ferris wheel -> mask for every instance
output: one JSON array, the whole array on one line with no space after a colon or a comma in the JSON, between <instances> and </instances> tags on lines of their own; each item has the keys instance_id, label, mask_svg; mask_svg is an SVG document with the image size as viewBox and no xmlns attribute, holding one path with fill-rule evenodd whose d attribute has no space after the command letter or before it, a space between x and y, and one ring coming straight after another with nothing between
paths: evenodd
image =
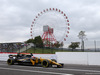
<instances>
[{"instance_id":1,"label":"ferris wheel","mask_svg":"<svg viewBox=\"0 0 100 75\"><path fill-rule=\"evenodd\" d=\"M59 9L55 8L49 8L47 9L46 9L38 13L33 20L31 26L30 30L31 38L35 38L33 37L41 35L39 36L41 36L43 40L47 40L52 42L56 42L57 41L62 42L66 41L66 38L68 38L69 30L70 30L70 26L69 22L68 17L64 12Z\"/></svg>"}]
</instances>

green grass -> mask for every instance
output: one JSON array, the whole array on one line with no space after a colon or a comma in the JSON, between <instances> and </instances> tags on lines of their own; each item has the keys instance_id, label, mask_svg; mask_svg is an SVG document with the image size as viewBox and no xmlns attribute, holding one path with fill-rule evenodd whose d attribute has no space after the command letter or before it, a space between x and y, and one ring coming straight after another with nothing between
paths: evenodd
<instances>
[{"instance_id":1,"label":"green grass","mask_svg":"<svg viewBox=\"0 0 100 75\"><path fill-rule=\"evenodd\" d=\"M35 48L31 48L23 52L26 53L38 53L42 54L40 53L45 54L55 54L55 52L70 52L65 50L61 50L49 49L37 48L33 49Z\"/></svg>"}]
</instances>

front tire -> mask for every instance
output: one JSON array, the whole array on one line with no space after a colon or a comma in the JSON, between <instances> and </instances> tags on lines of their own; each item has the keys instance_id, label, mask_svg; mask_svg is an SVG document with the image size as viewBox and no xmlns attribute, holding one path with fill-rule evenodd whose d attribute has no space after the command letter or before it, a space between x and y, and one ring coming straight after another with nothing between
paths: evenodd
<instances>
[{"instance_id":1,"label":"front tire","mask_svg":"<svg viewBox=\"0 0 100 75\"><path fill-rule=\"evenodd\" d=\"M42 67L46 67L45 68L49 67L50 62L47 60L43 60L41 63Z\"/></svg>"}]
</instances>

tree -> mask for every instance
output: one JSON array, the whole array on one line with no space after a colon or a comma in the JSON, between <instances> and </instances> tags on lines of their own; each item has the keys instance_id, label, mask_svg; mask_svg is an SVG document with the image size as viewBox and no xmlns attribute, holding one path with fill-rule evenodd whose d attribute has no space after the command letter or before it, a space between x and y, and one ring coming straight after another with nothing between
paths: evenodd
<instances>
[{"instance_id":1,"label":"tree","mask_svg":"<svg viewBox=\"0 0 100 75\"><path fill-rule=\"evenodd\" d=\"M30 39L25 42L26 43L32 43L37 47L42 48L43 46L43 42L41 36L37 36L33 39Z\"/></svg>"},{"instance_id":2,"label":"tree","mask_svg":"<svg viewBox=\"0 0 100 75\"><path fill-rule=\"evenodd\" d=\"M70 46L69 44L69 48L72 48L72 51L78 47L79 47L79 44L81 43L77 42L72 42Z\"/></svg>"},{"instance_id":3,"label":"tree","mask_svg":"<svg viewBox=\"0 0 100 75\"><path fill-rule=\"evenodd\" d=\"M43 48L43 42L41 36L36 36L34 39L33 43L34 43L36 47Z\"/></svg>"},{"instance_id":4,"label":"tree","mask_svg":"<svg viewBox=\"0 0 100 75\"><path fill-rule=\"evenodd\" d=\"M54 42L54 45L56 48L63 47L63 45L64 45L62 41L61 44L58 40L55 44Z\"/></svg>"},{"instance_id":5,"label":"tree","mask_svg":"<svg viewBox=\"0 0 100 75\"><path fill-rule=\"evenodd\" d=\"M62 47L63 49L64 44L65 43L61 42L60 47Z\"/></svg>"},{"instance_id":6,"label":"tree","mask_svg":"<svg viewBox=\"0 0 100 75\"><path fill-rule=\"evenodd\" d=\"M79 39L81 39L81 50L84 51L84 39L86 39L85 31L80 31L78 35Z\"/></svg>"},{"instance_id":7,"label":"tree","mask_svg":"<svg viewBox=\"0 0 100 75\"><path fill-rule=\"evenodd\" d=\"M34 39L29 39L24 43L33 43L34 41Z\"/></svg>"},{"instance_id":8,"label":"tree","mask_svg":"<svg viewBox=\"0 0 100 75\"><path fill-rule=\"evenodd\" d=\"M52 47L52 43L48 40L47 39L43 40L43 42L44 46L49 48Z\"/></svg>"},{"instance_id":9,"label":"tree","mask_svg":"<svg viewBox=\"0 0 100 75\"><path fill-rule=\"evenodd\" d=\"M61 47L60 46L60 44L58 40L55 44L54 42L54 46L57 48Z\"/></svg>"}]
</instances>

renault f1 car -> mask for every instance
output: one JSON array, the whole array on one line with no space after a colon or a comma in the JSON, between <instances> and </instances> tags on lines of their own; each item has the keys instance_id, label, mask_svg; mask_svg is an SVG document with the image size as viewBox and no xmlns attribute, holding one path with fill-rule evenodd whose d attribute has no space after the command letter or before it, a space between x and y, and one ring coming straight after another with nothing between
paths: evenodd
<instances>
[{"instance_id":1,"label":"renault f1 car","mask_svg":"<svg viewBox=\"0 0 100 75\"><path fill-rule=\"evenodd\" d=\"M31 54L28 55L24 54L18 54L16 55L9 55L9 59L7 60L7 64L10 65L12 65L16 63L19 64L24 64L29 65L29 64L34 66L41 65L43 67L51 67L49 66L54 67L55 67L55 66L59 68L61 68L65 65L62 63L56 63L58 62L54 59L49 60L51 59L44 59L40 57L41 58L35 57Z\"/></svg>"}]
</instances>

